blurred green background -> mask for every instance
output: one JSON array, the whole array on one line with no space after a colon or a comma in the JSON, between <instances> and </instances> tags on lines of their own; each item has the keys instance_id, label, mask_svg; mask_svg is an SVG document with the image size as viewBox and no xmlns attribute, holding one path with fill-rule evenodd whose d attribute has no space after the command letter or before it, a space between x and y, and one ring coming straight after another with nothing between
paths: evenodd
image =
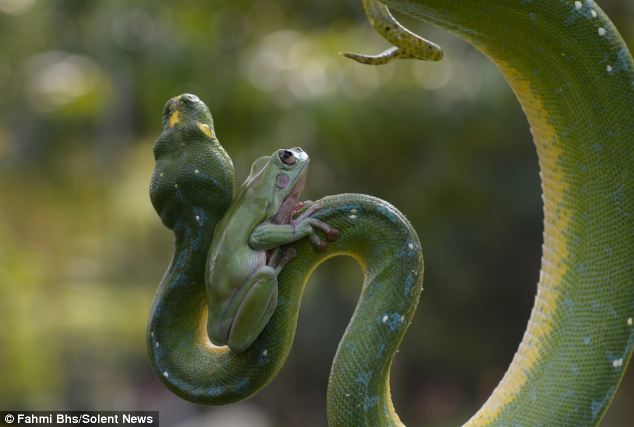
<instances>
[{"instance_id":1,"label":"blurred green background","mask_svg":"<svg viewBox=\"0 0 634 427\"><path fill-rule=\"evenodd\" d=\"M331 360L361 288L361 273L352 260L336 259L316 272L306 292L294 347L282 372L269 387L247 402L223 408L205 408L184 402L166 390L151 371L145 349L144 328L153 293L172 254L172 237L150 206L147 189L153 164L152 142L160 132L162 106L168 98L183 92L195 93L211 106L220 140L233 158L240 183L254 159L277 148L300 145L312 158L306 199L342 192L367 192L393 203L410 218L422 239L426 259L425 290L419 310L392 370L392 390L397 410L408 425L451 426L465 421L486 398L508 365L526 326L538 276L542 223L537 163L526 120L496 68L474 49L450 35L402 17L409 26L445 47L446 59L439 64L405 61L373 69L338 57L338 50L377 52L387 47L364 20L360 1L220 0L182 0L175 2L148 0L0 0L0 409L117 409L160 410L163 426L324 426L326 384ZM633 425L634 375L631 368L603 425ZM627 0L599 1L634 47L634 3Z\"/></svg>"}]
</instances>

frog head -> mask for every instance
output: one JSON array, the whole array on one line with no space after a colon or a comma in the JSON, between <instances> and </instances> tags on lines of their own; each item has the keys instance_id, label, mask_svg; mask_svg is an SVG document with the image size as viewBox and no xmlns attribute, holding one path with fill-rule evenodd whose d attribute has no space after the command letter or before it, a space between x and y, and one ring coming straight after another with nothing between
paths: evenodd
<instances>
[{"instance_id":1,"label":"frog head","mask_svg":"<svg viewBox=\"0 0 634 427\"><path fill-rule=\"evenodd\" d=\"M299 196L304 189L309 162L309 155L298 147L276 150L272 155L259 158L253 163L250 174L244 184L248 192L257 196L265 202L265 218L270 219L275 223L285 223L289 221L294 209L297 205Z\"/></svg>"}]
</instances>

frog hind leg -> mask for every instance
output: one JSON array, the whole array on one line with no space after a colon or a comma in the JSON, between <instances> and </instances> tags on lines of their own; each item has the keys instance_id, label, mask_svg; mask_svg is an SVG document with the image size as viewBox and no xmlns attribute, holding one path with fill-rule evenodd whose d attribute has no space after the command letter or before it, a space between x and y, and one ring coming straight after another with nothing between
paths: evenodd
<instances>
[{"instance_id":1,"label":"frog hind leg","mask_svg":"<svg viewBox=\"0 0 634 427\"><path fill-rule=\"evenodd\" d=\"M290 247L286 248L276 248L267 265L271 266L275 271L276 275L278 275L287 263L294 258L297 254L297 249Z\"/></svg>"},{"instance_id":2,"label":"frog hind leg","mask_svg":"<svg viewBox=\"0 0 634 427\"><path fill-rule=\"evenodd\" d=\"M247 350L256 339L267 324L275 309L277 304L278 289L277 275L275 269L270 266L266 265L259 268L245 284L249 289L239 307L230 331L229 338L227 343L230 349L237 354Z\"/></svg>"}]
</instances>

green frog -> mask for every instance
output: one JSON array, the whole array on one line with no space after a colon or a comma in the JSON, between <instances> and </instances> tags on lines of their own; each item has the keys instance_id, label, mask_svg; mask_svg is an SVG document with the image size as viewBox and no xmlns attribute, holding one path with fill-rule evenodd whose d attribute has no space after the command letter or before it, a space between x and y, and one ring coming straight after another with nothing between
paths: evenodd
<instances>
[{"instance_id":1,"label":"green frog","mask_svg":"<svg viewBox=\"0 0 634 427\"><path fill-rule=\"evenodd\" d=\"M299 197L305 186L309 157L300 147L276 150L272 155L259 158L253 164L249 175L238 191L229 209L216 227L207 259L205 275L208 308L207 333L212 343L219 346L226 345L234 352L240 353L249 348L267 324L277 305L278 285L277 276L283 268L296 254L293 248L282 248L282 246L308 237L316 250L323 250L326 244L317 234L316 229L323 231L326 241L335 241L339 236L338 230L310 216L323 206L318 202L300 203Z\"/></svg>"}]
</instances>

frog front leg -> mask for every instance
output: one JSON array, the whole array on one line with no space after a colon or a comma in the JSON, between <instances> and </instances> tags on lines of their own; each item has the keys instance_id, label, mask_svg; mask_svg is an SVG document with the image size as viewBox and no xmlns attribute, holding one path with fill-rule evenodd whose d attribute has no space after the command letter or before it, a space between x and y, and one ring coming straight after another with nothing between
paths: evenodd
<instances>
[{"instance_id":1,"label":"frog front leg","mask_svg":"<svg viewBox=\"0 0 634 427\"><path fill-rule=\"evenodd\" d=\"M277 269L268 265L264 265L257 269L244 285L248 290L241 303L238 309L229 333L229 338L227 343L231 350L237 353L245 351L255 340L267 324L276 307L278 291L277 284Z\"/></svg>"},{"instance_id":2,"label":"frog front leg","mask_svg":"<svg viewBox=\"0 0 634 427\"><path fill-rule=\"evenodd\" d=\"M253 249L260 250L266 250L276 248L299 240L307 236L316 249L321 250L325 248L325 244L321 240L314 229L321 229L325 234L327 241L334 241L340 236L340 232L336 229L321 221L315 218L309 217L303 215L287 224L275 224L269 221L263 223L256 227L249 237L249 244Z\"/></svg>"}]
</instances>

